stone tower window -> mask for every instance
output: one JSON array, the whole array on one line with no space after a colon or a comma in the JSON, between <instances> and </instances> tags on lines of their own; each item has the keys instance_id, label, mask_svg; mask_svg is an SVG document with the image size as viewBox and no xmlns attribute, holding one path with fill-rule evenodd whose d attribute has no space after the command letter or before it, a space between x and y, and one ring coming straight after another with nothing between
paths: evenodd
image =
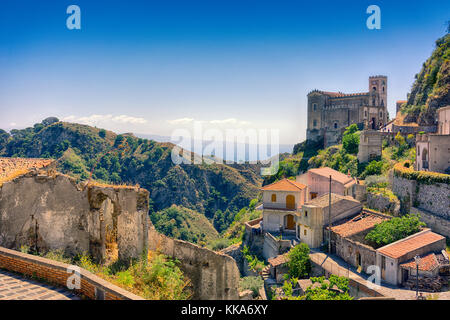
<instances>
[{"instance_id":1,"label":"stone tower window","mask_svg":"<svg viewBox=\"0 0 450 320\"><path fill-rule=\"evenodd\" d=\"M313 105L313 111L317 111L317 105L315 102Z\"/></svg>"},{"instance_id":2,"label":"stone tower window","mask_svg":"<svg viewBox=\"0 0 450 320\"><path fill-rule=\"evenodd\" d=\"M375 86L372 88L374 92L375 90L376 92L376 87Z\"/></svg>"},{"instance_id":3,"label":"stone tower window","mask_svg":"<svg viewBox=\"0 0 450 320\"><path fill-rule=\"evenodd\" d=\"M313 121L313 126L316 127L317 125L317 121L315 118Z\"/></svg>"},{"instance_id":4,"label":"stone tower window","mask_svg":"<svg viewBox=\"0 0 450 320\"><path fill-rule=\"evenodd\" d=\"M338 125L335 121L334 126L334 128L337 129Z\"/></svg>"}]
</instances>

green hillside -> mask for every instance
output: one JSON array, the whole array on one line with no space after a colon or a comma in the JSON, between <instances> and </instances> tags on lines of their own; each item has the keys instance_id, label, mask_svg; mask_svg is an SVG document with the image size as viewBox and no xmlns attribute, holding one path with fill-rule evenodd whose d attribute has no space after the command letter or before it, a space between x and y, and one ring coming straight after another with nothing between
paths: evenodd
<instances>
[{"instance_id":1,"label":"green hillside","mask_svg":"<svg viewBox=\"0 0 450 320\"><path fill-rule=\"evenodd\" d=\"M205 244L218 239L219 234L210 222L204 215L189 209L180 206L172 205L171 207L151 214L150 217L156 229L166 235L174 238L200 244Z\"/></svg>"},{"instance_id":2,"label":"green hillside","mask_svg":"<svg viewBox=\"0 0 450 320\"><path fill-rule=\"evenodd\" d=\"M80 180L88 180L92 171L92 178L106 183L139 185L149 190L153 211L160 211L175 204L193 210L213 219L218 210L220 217L224 211L233 216L242 208L248 206L250 200L257 197L262 180L259 175L258 167L250 165L203 164L199 165L184 164L176 165L171 161L171 152L174 145L170 143L159 143L152 140L138 138L130 134L117 135L113 132L81 124L62 122L55 118L48 118L32 127L21 130L13 130L9 133L0 130L0 156L11 157L38 157L58 159L57 165L59 170Z\"/></svg>"},{"instance_id":3,"label":"green hillside","mask_svg":"<svg viewBox=\"0 0 450 320\"><path fill-rule=\"evenodd\" d=\"M420 72L416 75L416 79L413 85L406 104L402 106L401 111L407 115L404 122L417 122L421 125L433 125L435 120L435 115L436 109L450 104L450 34L447 34L436 41L436 47L430 57L424 64Z\"/></svg>"}]
</instances>

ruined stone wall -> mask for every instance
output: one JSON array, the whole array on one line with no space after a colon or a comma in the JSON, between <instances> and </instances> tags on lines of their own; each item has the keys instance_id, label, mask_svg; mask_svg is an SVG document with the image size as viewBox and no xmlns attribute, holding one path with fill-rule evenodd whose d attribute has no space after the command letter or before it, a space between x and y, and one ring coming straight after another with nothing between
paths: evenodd
<instances>
[{"instance_id":1,"label":"ruined stone wall","mask_svg":"<svg viewBox=\"0 0 450 320\"><path fill-rule=\"evenodd\" d=\"M181 262L181 268L184 273L191 281L194 291L193 299L208 300L234 300L239 299L239 290L238 292L240 274L235 260L227 255L218 253L185 241L172 239L157 232L149 221L150 228L148 228L149 250L158 251L164 254L177 259Z\"/></svg>"},{"instance_id":2,"label":"ruined stone wall","mask_svg":"<svg viewBox=\"0 0 450 320\"><path fill-rule=\"evenodd\" d=\"M390 198L381 194L377 194L369 192L368 194L367 192L367 207L377 210L384 213L389 212L393 214L394 215L398 215L400 211L400 201L397 199L388 199Z\"/></svg>"},{"instance_id":3,"label":"ruined stone wall","mask_svg":"<svg viewBox=\"0 0 450 320\"><path fill-rule=\"evenodd\" d=\"M4 183L0 189L0 246L16 250L23 246L27 246L40 252L51 250L60 249L71 255L87 252L100 262L106 260L106 250L108 245L117 246L119 259L136 258L146 250L147 238L147 232L148 192L144 189L121 187L112 187L92 185L78 185L74 179L62 174L45 171L31 171L26 174Z\"/></svg>"}]
</instances>

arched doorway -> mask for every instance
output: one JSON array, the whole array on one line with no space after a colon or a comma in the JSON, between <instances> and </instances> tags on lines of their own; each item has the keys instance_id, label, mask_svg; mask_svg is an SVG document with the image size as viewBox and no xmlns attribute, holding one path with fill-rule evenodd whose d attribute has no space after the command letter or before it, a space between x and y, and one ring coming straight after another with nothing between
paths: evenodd
<instances>
[{"instance_id":1,"label":"arched doorway","mask_svg":"<svg viewBox=\"0 0 450 320\"><path fill-rule=\"evenodd\" d=\"M295 230L295 223L294 216L290 214L285 216L285 229L290 230Z\"/></svg>"},{"instance_id":2,"label":"arched doorway","mask_svg":"<svg viewBox=\"0 0 450 320\"><path fill-rule=\"evenodd\" d=\"M356 266L358 267L362 266L362 261L361 254L358 252L356 252Z\"/></svg>"},{"instance_id":3,"label":"arched doorway","mask_svg":"<svg viewBox=\"0 0 450 320\"><path fill-rule=\"evenodd\" d=\"M286 208L289 209L295 209L295 197L292 195L288 195L286 198Z\"/></svg>"},{"instance_id":4,"label":"arched doorway","mask_svg":"<svg viewBox=\"0 0 450 320\"><path fill-rule=\"evenodd\" d=\"M428 159L428 151L425 147L422 151L422 169L427 169L429 168Z\"/></svg>"}]
</instances>

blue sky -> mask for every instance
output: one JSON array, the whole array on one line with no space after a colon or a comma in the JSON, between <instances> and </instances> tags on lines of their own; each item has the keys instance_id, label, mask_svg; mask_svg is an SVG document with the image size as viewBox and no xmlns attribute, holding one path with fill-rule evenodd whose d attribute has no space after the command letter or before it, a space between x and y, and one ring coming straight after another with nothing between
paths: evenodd
<instances>
[{"instance_id":1,"label":"blue sky","mask_svg":"<svg viewBox=\"0 0 450 320\"><path fill-rule=\"evenodd\" d=\"M433 50L435 40L446 32L445 22L450 19L450 1L274 1L251 0L115 1L35 1L5 0L0 7L0 128L9 129L30 126L48 116L88 123L116 131L168 135L176 128L198 120L215 127L223 120L223 125L259 129L280 129L280 143L295 143L305 139L306 121L306 94L314 88L331 91L358 92L367 91L369 75L383 74L388 76L388 106L392 117L396 100L404 99L411 88L415 75ZM366 7L376 3L381 9L381 30L369 30L366 26ZM81 30L66 29L66 7L76 3L81 9Z\"/></svg>"}]
</instances>

